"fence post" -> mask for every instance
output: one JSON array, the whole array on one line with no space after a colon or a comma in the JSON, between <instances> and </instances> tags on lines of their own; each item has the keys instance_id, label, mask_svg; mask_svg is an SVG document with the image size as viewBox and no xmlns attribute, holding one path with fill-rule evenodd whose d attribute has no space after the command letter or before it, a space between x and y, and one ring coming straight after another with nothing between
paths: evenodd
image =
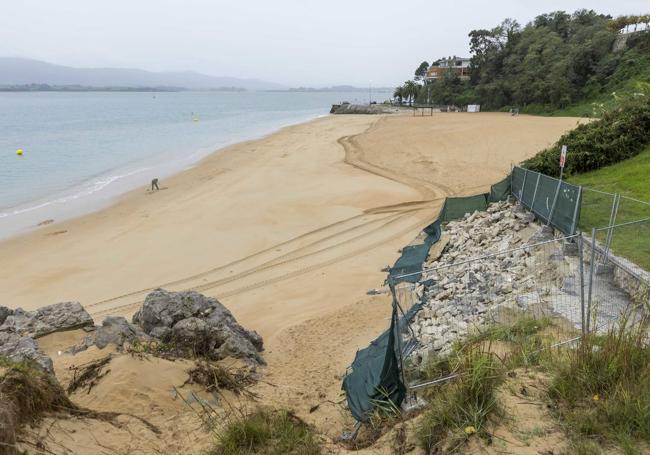
<instances>
[{"instance_id":1,"label":"fence post","mask_svg":"<svg viewBox=\"0 0 650 455\"><path fill-rule=\"evenodd\" d=\"M610 215L609 229L608 230L606 240L605 249L603 257L602 264L605 265L608 260L609 252L613 236L613 232L614 228L612 226L616 225L616 220L619 207L620 199L620 194L616 193L614 195L614 202L612 207L612 211Z\"/></svg>"},{"instance_id":2,"label":"fence post","mask_svg":"<svg viewBox=\"0 0 650 455\"><path fill-rule=\"evenodd\" d=\"M528 171L525 167L524 170L524 176L521 189L519 200L522 205L525 205L523 201L524 191L528 173Z\"/></svg>"},{"instance_id":3,"label":"fence post","mask_svg":"<svg viewBox=\"0 0 650 455\"><path fill-rule=\"evenodd\" d=\"M559 181L558 182L554 197L547 221L547 226L551 224L551 221L553 216L557 201L559 193L562 183L562 172L561 172Z\"/></svg>"},{"instance_id":4,"label":"fence post","mask_svg":"<svg viewBox=\"0 0 650 455\"><path fill-rule=\"evenodd\" d=\"M596 240L596 228L592 228L591 251L590 272L588 293L587 312L586 318L587 333L591 332L590 331L590 325L592 306L592 302L593 282L595 271L595 262Z\"/></svg>"},{"instance_id":5,"label":"fence post","mask_svg":"<svg viewBox=\"0 0 650 455\"><path fill-rule=\"evenodd\" d=\"M538 173L534 191L530 209L534 212L534 207L536 196L538 189L539 182L541 175L542 174Z\"/></svg>"},{"instance_id":6,"label":"fence post","mask_svg":"<svg viewBox=\"0 0 650 455\"><path fill-rule=\"evenodd\" d=\"M571 231L572 236L576 231L578 222L577 224L579 210L581 206L582 188L582 186L579 186L578 189L577 199L576 199L573 217Z\"/></svg>"},{"instance_id":7,"label":"fence post","mask_svg":"<svg viewBox=\"0 0 650 455\"><path fill-rule=\"evenodd\" d=\"M392 315L396 318L395 325L395 329L397 332L396 336L397 348L399 355L399 367L401 374L403 384L406 388L407 384L405 373L402 346L402 331L400 327L400 318L397 309L401 308L398 301L396 293L394 284L392 278L389 278L389 288L391 292L393 301L392 304L393 308Z\"/></svg>"},{"instance_id":8,"label":"fence post","mask_svg":"<svg viewBox=\"0 0 650 455\"><path fill-rule=\"evenodd\" d=\"M583 335L586 333L585 303L584 286L584 264L583 259L584 249L583 245L584 239L582 233L580 233L578 241L579 261L580 296L581 308L581 328Z\"/></svg>"}]
</instances>

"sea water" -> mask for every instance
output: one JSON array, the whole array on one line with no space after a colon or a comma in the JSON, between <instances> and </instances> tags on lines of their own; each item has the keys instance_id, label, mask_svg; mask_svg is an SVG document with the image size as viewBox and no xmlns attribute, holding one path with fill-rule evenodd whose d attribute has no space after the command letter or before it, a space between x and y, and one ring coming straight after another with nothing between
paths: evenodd
<instances>
[{"instance_id":1,"label":"sea water","mask_svg":"<svg viewBox=\"0 0 650 455\"><path fill-rule=\"evenodd\" d=\"M24 232L47 220L59 221L95 210L110 203L116 196L135 188L146 188L153 177L160 178L164 187L164 177L189 167L205 156L224 146L270 133L284 126L305 121L328 113L332 104L346 100L352 102L367 102L367 92L58 92L25 92L21 93L0 93L0 239ZM16 155L17 149L23 149L23 156Z\"/></svg>"}]
</instances>

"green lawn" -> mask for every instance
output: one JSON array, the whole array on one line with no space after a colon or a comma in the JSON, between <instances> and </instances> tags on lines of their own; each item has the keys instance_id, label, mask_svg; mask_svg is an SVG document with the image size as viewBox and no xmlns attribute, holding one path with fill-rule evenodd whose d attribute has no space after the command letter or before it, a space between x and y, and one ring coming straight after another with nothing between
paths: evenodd
<instances>
[{"instance_id":1,"label":"green lawn","mask_svg":"<svg viewBox=\"0 0 650 455\"><path fill-rule=\"evenodd\" d=\"M624 196L645 201L650 201L650 147L647 148L637 156L616 164L594 171L570 177L569 182L597 190L612 193L618 193ZM614 232L612 243L612 248L615 253L629 259L645 269L650 271L650 221L644 223L617 228ZM603 227L608 225L612 206L612 196L585 190L583 194L583 204L581 213L580 228L585 232L591 232L592 227ZM616 224L650 217L650 206L622 198L620 204ZM604 232L599 234L598 239L602 241L605 236Z\"/></svg>"}]
</instances>

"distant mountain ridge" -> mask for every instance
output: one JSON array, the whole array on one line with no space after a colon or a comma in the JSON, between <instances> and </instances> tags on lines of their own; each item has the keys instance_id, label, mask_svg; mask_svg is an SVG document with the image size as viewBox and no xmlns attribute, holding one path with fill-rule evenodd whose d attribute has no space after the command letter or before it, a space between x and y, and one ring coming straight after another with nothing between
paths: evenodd
<instances>
[{"instance_id":1,"label":"distant mountain ridge","mask_svg":"<svg viewBox=\"0 0 650 455\"><path fill-rule=\"evenodd\" d=\"M36 60L21 58L0 57L0 86L20 86L34 84L45 84L53 86L114 87L128 87L137 88L166 87L181 88L193 90L210 90L228 88L239 88L249 90L278 90L287 89L283 85L262 80L212 76L190 71L176 72L154 72L137 69L123 68L76 68L53 64Z\"/></svg>"}]
</instances>

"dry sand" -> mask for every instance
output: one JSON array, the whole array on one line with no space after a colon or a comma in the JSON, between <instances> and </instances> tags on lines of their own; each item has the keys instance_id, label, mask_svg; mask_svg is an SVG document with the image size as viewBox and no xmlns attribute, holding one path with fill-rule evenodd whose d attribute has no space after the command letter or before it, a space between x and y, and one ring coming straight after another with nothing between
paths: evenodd
<instances>
[{"instance_id":1,"label":"dry sand","mask_svg":"<svg viewBox=\"0 0 650 455\"><path fill-rule=\"evenodd\" d=\"M511 166L554 142L562 133L576 125L575 118L548 118L486 113L480 114L436 114L431 117L391 116L333 116L287 128L265 138L232 146L204 160L197 166L160 183L168 189L153 193L143 190L129 193L112 207L78 219L47 226L25 236L0 243L0 303L29 309L64 300L79 300L99 323L105 314L130 316L140 305L148 289L159 286L172 290L193 288L220 299L245 327L257 330L264 337L268 364L264 377L273 385L261 384L257 389L265 403L290 407L331 437L338 435L346 422L339 407L341 378L356 352L385 328L390 309L387 295L365 296L367 289L381 286L386 274L380 268L397 260L399 248L408 243L420 229L436 217L443 197L483 191L508 173ZM83 403L101 410L112 410L116 403L145 418L151 412L142 401L129 399L133 386L129 374L143 367L124 361L110 386L111 393ZM178 373L161 364L157 385L144 393L162 409ZM196 422L176 407L178 425ZM133 447L114 443L120 454ZM78 446L79 453L98 453ZM205 440L196 437L196 451ZM158 438L173 440L169 434Z\"/></svg>"}]
</instances>

